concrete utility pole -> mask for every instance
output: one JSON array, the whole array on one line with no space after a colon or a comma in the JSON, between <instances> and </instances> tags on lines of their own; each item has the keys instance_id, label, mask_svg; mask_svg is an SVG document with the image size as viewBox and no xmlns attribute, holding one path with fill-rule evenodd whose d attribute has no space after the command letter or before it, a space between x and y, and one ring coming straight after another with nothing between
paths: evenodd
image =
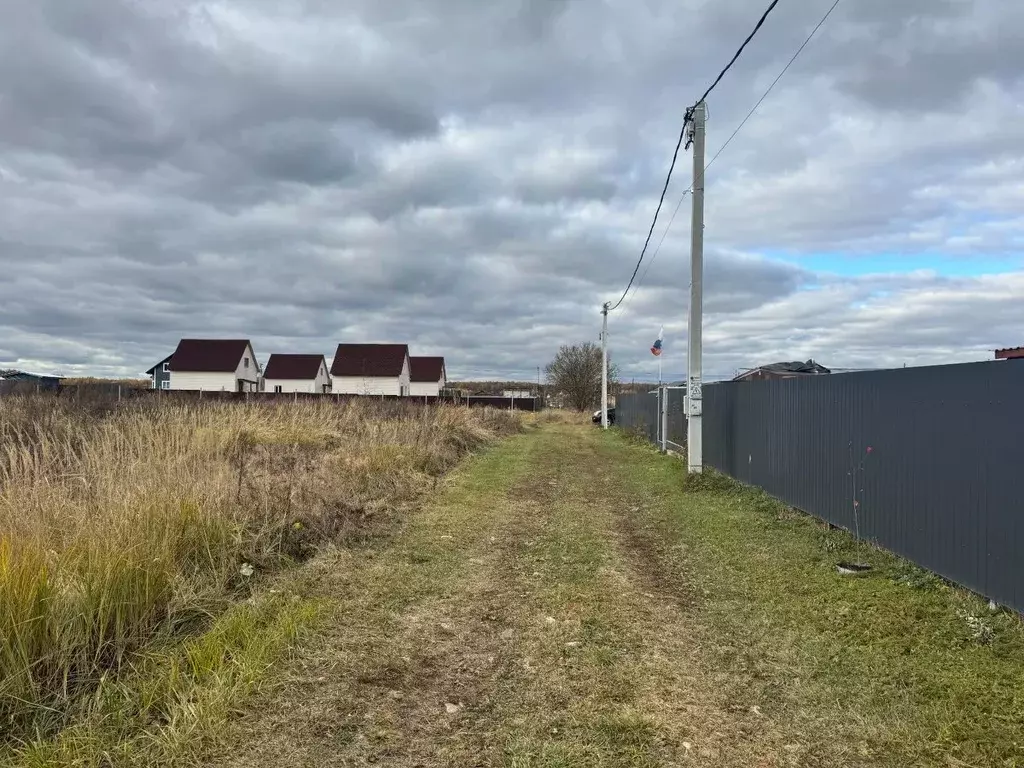
<instances>
[{"instance_id":1,"label":"concrete utility pole","mask_svg":"<svg viewBox=\"0 0 1024 768\"><path fill-rule=\"evenodd\" d=\"M608 315L610 302L606 302L602 308L603 319L601 336L602 346L602 386L601 409L601 425L603 429L608 429L608 354L607 349Z\"/></svg>"},{"instance_id":2,"label":"concrete utility pole","mask_svg":"<svg viewBox=\"0 0 1024 768\"><path fill-rule=\"evenodd\" d=\"M691 236L691 276L688 330L688 353L687 408L688 424L687 442L688 452L688 472L701 473L703 466L702 433L702 305L705 147L706 105L702 102L694 107L692 127L693 155L692 217Z\"/></svg>"}]
</instances>

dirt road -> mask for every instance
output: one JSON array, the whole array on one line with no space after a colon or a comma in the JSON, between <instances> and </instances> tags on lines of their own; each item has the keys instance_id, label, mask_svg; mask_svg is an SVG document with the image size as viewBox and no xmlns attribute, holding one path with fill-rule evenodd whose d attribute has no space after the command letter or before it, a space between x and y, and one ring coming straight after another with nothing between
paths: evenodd
<instances>
[{"instance_id":1,"label":"dirt road","mask_svg":"<svg viewBox=\"0 0 1024 768\"><path fill-rule=\"evenodd\" d=\"M920 632L914 621L958 624L949 632L960 638L959 604L947 594L915 591L882 575L872 588L840 582L830 569L785 562L785 546L766 547L771 535L819 542L818 528L769 508L744 511L734 494L684 492L675 460L586 426L549 425L507 441L464 465L393 541L376 549L350 552L325 573L320 589L336 608L316 642L272 675L274 680L232 724L219 759L222 766L509 766L513 768L570 766L1015 765L1022 724L991 718L1019 716L1020 660L1006 660L991 646L964 646L943 656L918 656L914 667L899 667L905 648L850 639L838 604L857 606L855 590L873 589L872 625ZM973 684L989 698L976 713L959 711L949 691L932 688L981 653L985 665L957 695L976 698ZM731 519L742 512L762 522L733 537ZM890 677L922 668L938 672L893 686ZM1009 627L999 636L1010 650L1021 648L1019 631ZM857 662L847 662L843 650L858 641Z\"/></svg>"}]
</instances>

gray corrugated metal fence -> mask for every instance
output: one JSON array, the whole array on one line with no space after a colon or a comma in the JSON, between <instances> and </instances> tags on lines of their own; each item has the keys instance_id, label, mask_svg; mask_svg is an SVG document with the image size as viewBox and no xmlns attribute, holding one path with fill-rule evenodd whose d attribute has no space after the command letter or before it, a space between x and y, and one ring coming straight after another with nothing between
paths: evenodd
<instances>
[{"instance_id":1,"label":"gray corrugated metal fence","mask_svg":"<svg viewBox=\"0 0 1024 768\"><path fill-rule=\"evenodd\" d=\"M667 393L667 431L668 447L673 450L681 451L685 450L687 439L687 419L685 413L685 390L668 388Z\"/></svg>"},{"instance_id":2,"label":"gray corrugated metal fence","mask_svg":"<svg viewBox=\"0 0 1024 768\"><path fill-rule=\"evenodd\" d=\"M644 435L653 443L657 441L658 404L657 395L645 393L617 395L615 401L615 420L617 426L634 433Z\"/></svg>"},{"instance_id":3,"label":"gray corrugated metal fence","mask_svg":"<svg viewBox=\"0 0 1024 768\"><path fill-rule=\"evenodd\" d=\"M616 397L616 425L626 430L644 435L653 443L660 444L659 409L659 397L656 391L633 394L621 394ZM687 428L684 406L684 390L669 388L667 398L667 436L670 450L681 450L685 447Z\"/></svg>"},{"instance_id":4,"label":"gray corrugated metal fence","mask_svg":"<svg viewBox=\"0 0 1024 768\"><path fill-rule=\"evenodd\" d=\"M1024 611L1024 492L1018 478L1024 470L1024 361L993 362L903 369L754 382L729 382L706 385L703 391L704 462L743 482L758 486L796 508L853 531L856 497L861 536L1015 610Z\"/></svg>"}]
</instances>

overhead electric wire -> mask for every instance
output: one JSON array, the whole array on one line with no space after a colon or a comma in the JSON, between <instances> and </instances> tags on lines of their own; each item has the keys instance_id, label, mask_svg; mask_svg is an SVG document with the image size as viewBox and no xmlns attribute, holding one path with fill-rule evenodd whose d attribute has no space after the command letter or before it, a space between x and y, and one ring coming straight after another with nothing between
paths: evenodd
<instances>
[{"instance_id":1,"label":"overhead electric wire","mask_svg":"<svg viewBox=\"0 0 1024 768\"><path fill-rule=\"evenodd\" d=\"M793 55L784 67L739 124L722 146L705 166L705 170L713 164L757 110L809 43L814 36L842 0L835 0L831 6Z\"/></svg>"},{"instance_id":2,"label":"overhead electric wire","mask_svg":"<svg viewBox=\"0 0 1024 768\"><path fill-rule=\"evenodd\" d=\"M618 308L628 293L638 272L651 239L662 206L666 195L682 142L685 136L688 123L690 119L689 112L687 112L679 135L661 194L645 243L627 286L614 306L609 307L607 311L612 311Z\"/></svg>"},{"instance_id":3,"label":"overhead electric wire","mask_svg":"<svg viewBox=\"0 0 1024 768\"><path fill-rule=\"evenodd\" d=\"M779 0L772 0L772 1L760 18L754 28L737 50L731 59L704 93L695 103L695 105L705 101L707 97L714 89L737 60L745 48L751 41L763 25L769 15L778 4Z\"/></svg>"},{"instance_id":4,"label":"overhead electric wire","mask_svg":"<svg viewBox=\"0 0 1024 768\"><path fill-rule=\"evenodd\" d=\"M661 247L665 240L668 232L672 225L684 199L687 194L692 191L692 183L681 195L665 229L662 234L661 238L645 268L643 273L640 278L636 283L632 294L626 299L625 303L627 306L629 302L635 295L646 276L657 255L660 251Z\"/></svg>"},{"instance_id":5,"label":"overhead electric wire","mask_svg":"<svg viewBox=\"0 0 1024 768\"><path fill-rule=\"evenodd\" d=\"M705 173L724 151L752 116L803 51L842 0L835 0L831 6L796 51L784 67L737 126L729 137L705 166ZM634 296L645 278L648 271L656 258L677 215L685 196L692 191L693 183L683 191L675 208L650 259L633 292Z\"/></svg>"},{"instance_id":6,"label":"overhead electric wire","mask_svg":"<svg viewBox=\"0 0 1024 768\"><path fill-rule=\"evenodd\" d=\"M682 142L685 137L688 124L692 119L693 107L689 107L686 112L658 204L642 250L629 281L623 293L614 305L608 307L608 311L613 311L620 306L631 288L647 251L667 192ZM767 18L777 5L780 0L772 0L750 33L739 47L730 60L703 94L694 104L701 104L714 89L737 60L743 51L764 24Z\"/></svg>"}]
</instances>

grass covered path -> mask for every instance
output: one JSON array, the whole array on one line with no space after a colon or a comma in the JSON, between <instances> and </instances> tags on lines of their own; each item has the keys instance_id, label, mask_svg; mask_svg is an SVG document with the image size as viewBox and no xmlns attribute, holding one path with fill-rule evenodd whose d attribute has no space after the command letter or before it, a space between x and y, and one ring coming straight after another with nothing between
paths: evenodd
<instances>
[{"instance_id":1,"label":"grass covered path","mask_svg":"<svg viewBox=\"0 0 1024 768\"><path fill-rule=\"evenodd\" d=\"M832 567L848 545L847 538L750 491L712 480L684 489L682 464L615 435L582 425L547 424L476 456L444 480L435 498L387 546L345 552L318 576L317 595L331 607L318 635L271 675L271 681L223 735L223 746L209 763L224 766L507 766L514 768L601 766L1024 766L1024 636L1017 621L883 553L871 552L875 573L865 578L841 577Z\"/></svg>"}]
</instances>

